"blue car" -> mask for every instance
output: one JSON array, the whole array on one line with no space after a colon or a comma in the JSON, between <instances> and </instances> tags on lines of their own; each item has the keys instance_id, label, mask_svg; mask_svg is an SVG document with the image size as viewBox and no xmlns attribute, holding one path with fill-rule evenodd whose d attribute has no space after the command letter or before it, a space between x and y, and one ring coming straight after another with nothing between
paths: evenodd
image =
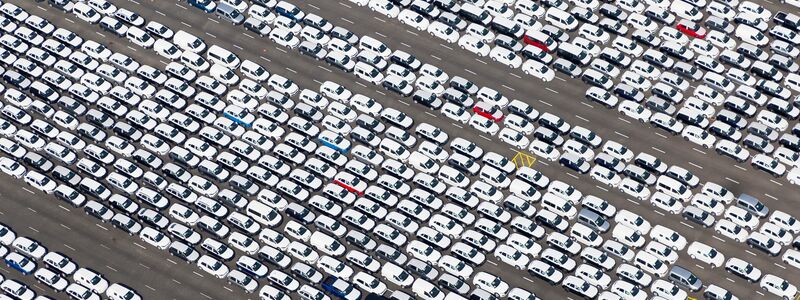
<instances>
[{"instance_id":1,"label":"blue car","mask_svg":"<svg viewBox=\"0 0 800 300\"><path fill-rule=\"evenodd\" d=\"M238 106L230 104L223 110L223 115L227 118L238 124L247 128L251 128L253 123L256 119L254 115L249 113L244 109Z\"/></svg>"},{"instance_id":2,"label":"blue car","mask_svg":"<svg viewBox=\"0 0 800 300\"><path fill-rule=\"evenodd\" d=\"M346 139L341 135L328 130L325 130L318 135L318 139L320 143L337 151L343 154L347 153L351 147L350 141Z\"/></svg>"},{"instance_id":3,"label":"blue car","mask_svg":"<svg viewBox=\"0 0 800 300\"><path fill-rule=\"evenodd\" d=\"M297 22L301 22L305 17L305 13L296 6L290 3L283 1L281 1L275 6L274 11L278 14L284 16Z\"/></svg>"},{"instance_id":4,"label":"blue car","mask_svg":"<svg viewBox=\"0 0 800 300\"><path fill-rule=\"evenodd\" d=\"M8 266L20 272L24 275L29 275L35 271L37 267L35 262L32 261L28 258L16 252L12 252L5 257L5 261Z\"/></svg>"},{"instance_id":5,"label":"blue car","mask_svg":"<svg viewBox=\"0 0 800 300\"><path fill-rule=\"evenodd\" d=\"M210 0L188 0L188 3L193 6L202 10L207 13L213 13L216 9L217 4L214 1Z\"/></svg>"},{"instance_id":6,"label":"blue car","mask_svg":"<svg viewBox=\"0 0 800 300\"><path fill-rule=\"evenodd\" d=\"M341 299L350 300L355 300L360 299L361 292L357 289L350 283L346 281L340 279L334 276L328 276L322 283L322 288L327 292Z\"/></svg>"}]
</instances>

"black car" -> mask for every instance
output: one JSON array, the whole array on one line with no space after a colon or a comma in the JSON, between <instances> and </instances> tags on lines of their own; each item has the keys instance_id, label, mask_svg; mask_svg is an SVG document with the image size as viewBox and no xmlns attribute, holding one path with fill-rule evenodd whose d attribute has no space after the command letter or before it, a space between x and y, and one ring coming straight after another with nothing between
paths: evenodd
<instances>
[{"instance_id":1,"label":"black car","mask_svg":"<svg viewBox=\"0 0 800 300\"><path fill-rule=\"evenodd\" d=\"M462 31L466 29L467 23L462 19L456 15L450 12L442 12L437 19L438 21L443 23L449 26L458 31Z\"/></svg>"},{"instance_id":2,"label":"black car","mask_svg":"<svg viewBox=\"0 0 800 300\"><path fill-rule=\"evenodd\" d=\"M15 71L11 70L7 70L3 75L3 80L8 83L17 88L23 90L27 90L30 85L31 85L31 81L21 74Z\"/></svg>"},{"instance_id":3,"label":"black car","mask_svg":"<svg viewBox=\"0 0 800 300\"><path fill-rule=\"evenodd\" d=\"M618 7L612 4L605 3L599 7L599 13L609 18L614 19L620 21L626 21L628 16L627 13Z\"/></svg>"},{"instance_id":4,"label":"black car","mask_svg":"<svg viewBox=\"0 0 800 300\"><path fill-rule=\"evenodd\" d=\"M256 19L252 17L250 17L245 20L243 24L246 29L251 32L257 34L262 37L267 35L269 33L270 29L266 23L260 20Z\"/></svg>"},{"instance_id":5,"label":"black car","mask_svg":"<svg viewBox=\"0 0 800 300\"><path fill-rule=\"evenodd\" d=\"M792 59L780 54L773 54L768 61L769 64L783 71L788 72L796 72L800 67L797 63L795 63Z\"/></svg>"},{"instance_id":6,"label":"black car","mask_svg":"<svg viewBox=\"0 0 800 300\"><path fill-rule=\"evenodd\" d=\"M416 90L413 94L412 98L414 102L418 103L430 109L440 109L443 104L441 100L439 100L435 94L426 91L420 90Z\"/></svg>"},{"instance_id":7,"label":"black car","mask_svg":"<svg viewBox=\"0 0 800 300\"><path fill-rule=\"evenodd\" d=\"M138 141L143 135L141 132L134 127L124 122L116 122L112 129L115 134L132 142Z\"/></svg>"},{"instance_id":8,"label":"black car","mask_svg":"<svg viewBox=\"0 0 800 300\"><path fill-rule=\"evenodd\" d=\"M82 178L75 172L63 166L58 165L54 168L51 174L55 180L61 181L73 187L77 187L79 183Z\"/></svg>"},{"instance_id":9,"label":"black car","mask_svg":"<svg viewBox=\"0 0 800 300\"><path fill-rule=\"evenodd\" d=\"M464 156L460 154L455 154L449 157L447 161L449 165L458 170L468 175L473 176L477 175L477 172L470 171L470 167L471 169L475 164L474 160L468 157Z\"/></svg>"},{"instance_id":10,"label":"black car","mask_svg":"<svg viewBox=\"0 0 800 300\"><path fill-rule=\"evenodd\" d=\"M285 213L290 217L298 221L302 224L307 225L313 223L315 217L314 213L307 208L295 202L291 202L285 209Z\"/></svg>"},{"instance_id":11,"label":"black car","mask_svg":"<svg viewBox=\"0 0 800 300\"><path fill-rule=\"evenodd\" d=\"M547 24L542 27L540 31L545 34L549 36L555 40L559 42L567 42L570 38L568 34L562 30L550 24Z\"/></svg>"},{"instance_id":12,"label":"black car","mask_svg":"<svg viewBox=\"0 0 800 300\"><path fill-rule=\"evenodd\" d=\"M56 104L57 106L62 108L67 112L72 114L75 116L81 116L85 114L87 110L86 106L75 100L71 98L63 96L64 97L60 97Z\"/></svg>"},{"instance_id":13,"label":"black car","mask_svg":"<svg viewBox=\"0 0 800 300\"><path fill-rule=\"evenodd\" d=\"M296 115L302 118L310 121L315 123L322 121L322 113L316 108L305 103L298 103L293 110Z\"/></svg>"},{"instance_id":14,"label":"black car","mask_svg":"<svg viewBox=\"0 0 800 300\"><path fill-rule=\"evenodd\" d=\"M673 16L670 21L670 16L671 16L669 12L663 9L648 9L644 11L644 15L652 20L663 24L668 26L673 24L675 19Z\"/></svg>"},{"instance_id":15,"label":"black car","mask_svg":"<svg viewBox=\"0 0 800 300\"><path fill-rule=\"evenodd\" d=\"M725 127L719 126L716 121L710 125L708 129L709 133L721 138L729 140L733 142L738 142L742 138L734 139L733 136L737 131L732 126Z\"/></svg>"},{"instance_id":16,"label":"black car","mask_svg":"<svg viewBox=\"0 0 800 300\"><path fill-rule=\"evenodd\" d=\"M639 103L643 101L645 96L641 91L633 87L626 84L621 83L616 85L613 91L615 95L621 98Z\"/></svg>"},{"instance_id":17,"label":"black car","mask_svg":"<svg viewBox=\"0 0 800 300\"><path fill-rule=\"evenodd\" d=\"M588 173L590 168L590 163L586 162L584 158L577 155L573 153L568 152L563 154L559 160L559 164L582 174Z\"/></svg>"},{"instance_id":18,"label":"black car","mask_svg":"<svg viewBox=\"0 0 800 300\"><path fill-rule=\"evenodd\" d=\"M405 266L405 269L410 273L416 275L421 278L425 278L431 281L435 280L439 272L431 265L416 258L412 258Z\"/></svg>"},{"instance_id":19,"label":"black car","mask_svg":"<svg viewBox=\"0 0 800 300\"><path fill-rule=\"evenodd\" d=\"M716 30L725 33L731 34L734 28L732 24L728 20L714 16L709 16L705 23L706 27L710 30Z\"/></svg>"},{"instance_id":20,"label":"black car","mask_svg":"<svg viewBox=\"0 0 800 300\"><path fill-rule=\"evenodd\" d=\"M621 160L606 153L600 153L595 157L594 162L597 164L617 173L624 171L625 165Z\"/></svg>"},{"instance_id":21,"label":"black car","mask_svg":"<svg viewBox=\"0 0 800 300\"><path fill-rule=\"evenodd\" d=\"M23 157L23 162L36 169L44 173L48 173L54 168L54 164L41 155L32 151L28 151Z\"/></svg>"},{"instance_id":22,"label":"black car","mask_svg":"<svg viewBox=\"0 0 800 300\"><path fill-rule=\"evenodd\" d=\"M399 94L404 97L406 97L410 95L410 93L405 93L402 91L408 84L409 83L404 80L399 80L397 83L386 80L382 82L382 86L388 90Z\"/></svg>"},{"instance_id":23,"label":"black car","mask_svg":"<svg viewBox=\"0 0 800 300\"><path fill-rule=\"evenodd\" d=\"M682 213L683 220L688 220L707 228L711 227L715 221L714 217L705 211L695 206L691 205L686 207Z\"/></svg>"},{"instance_id":24,"label":"black car","mask_svg":"<svg viewBox=\"0 0 800 300\"><path fill-rule=\"evenodd\" d=\"M479 89L475 84L468 80L462 77L458 76L454 76L449 82L449 86L453 88L469 95L475 95Z\"/></svg>"},{"instance_id":25,"label":"black car","mask_svg":"<svg viewBox=\"0 0 800 300\"><path fill-rule=\"evenodd\" d=\"M165 176L169 177L178 181L184 184L188 181L184 181L186 177L185 174L189 173L183 168L177 165L170 162L164 165L161 169Z\"/></svg>"},{"instance_id":26,"label":"black car","mask_svg":"<svg viewBox=\"0 0 800 300\"><path fill-rule=\"evenodd\" d=\"M554 69L572 78L575 78L581 74L582 70L575 64L567 60L559 58L554 61L553 66Z\"/></svg>"},{"instance_id":27,"label":"black car","mask_svg":"<svg viewBox=\"0 0 800 300\"><path fill-rule=\"evenodd\" d=\"M359 126L369 130L376 134L380 134L385 130L386 126L376 119L370 116L362 114L357 117L356 122L357 126Z\"/></svg>"},{"instance_id":28,"label":"black car","mask_svg":"<svg viewBox=\"0 0 800 300\"><path fill-rule=\"evenodd\" d=\"M163 163L162 159L147 151L143 149L137 149L132 156L135 161L152 170L154 169L158 169Z\"/></svg>"},{"instance_id":29,"label":"black car","mask_svg":"<svg viewBox=\"0 0 800 300\"><path fill-rule=\"evenodd\" d=\"M354 44L358 41L358 37L352 32L342 27L336 26L329 32L332 38L338 38L350 44Z\"/></svg>"},{"instance_id":30,"label":"black car","mask_svg":"<svg viewBox=\"0 0 800 300\"><path fill-rule=\"evenodd\" d=\"M783 26L796 32L800 30L800 16L792 13L788 13L783 11L778 11L773 17L773 23Z\"/></svg>"},{"instance_id":31,"label":"black car","mask_svg":"<svg viewBox=\"0 0 800 300\"><path fill-rule=\"evenodd\" d=\"M193 247L186 244L180 241L174 241L170 246L168 251L172 256L180 258L188 263L194 261L190 257L196 259L199 255Z\"/></svg>"}]
</instances>

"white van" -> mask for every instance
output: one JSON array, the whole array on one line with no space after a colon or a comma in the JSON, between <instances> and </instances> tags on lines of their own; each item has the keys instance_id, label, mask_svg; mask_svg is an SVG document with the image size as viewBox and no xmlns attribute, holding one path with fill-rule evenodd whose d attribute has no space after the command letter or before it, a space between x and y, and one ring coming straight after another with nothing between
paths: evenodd
<instances>
[{"instance_id":1,"label":"white van","mask_svg":"<svg viewBox=\"0 0 800 300\"><path fill-rule=\"evenodd\" d=\"M173 43L177 46L181 48L184 52L189 51L194 52L200 54L204 52L206 48L206 45L203 40L193 35L182 30L179 30L174 34L173 39Z\"/></svg>"},{"instance_id":2,"label":"white van","mask_svg":"<svg viewBox=\"0 0 800 300\"><path fill-rule=\"evenodd\" d=\"M193 70L199 72L203 72L207 71L210 67L210 63L204 58L200 55L194 52L188 51L184 51L181 53L180 62Z\"/></svg>"},{"instance_id":3,"label":"white van","mask_svg":"<svg viewBox=\"0 0 800 300\"><path fill-rule=\"evenodd\" d=\"M345 251L345 247L338 242L337 240L321 231L316 231L309 237L310 244L318 250L329 255L334 256L339 256L343 255Z\"/></svg>"},{"instance_id":4,"label":"white van","mask_svg":"<svg viewBox=\"0 0 800 300\"><path fill-rule=\"evenodd\" d=\"M364 62L358 61L355 65L353 72L356 76L364 80L374 84L380 84L383 82L384 76L377 68L371 65Z\"/></svg>"},{"instance_id":5,"label":"white van","mask_svg":"<svg viewBox=\"0 0 800 300\"><path fill-rule=\"evenodd\" d=\"M554 7L550 7L547 11L545 17L547 21L557 27L566 31L572 31L576 29L578 25L578 21L570 14L560 9Z\"/></svg>"},{"instance_id":6,"label":"white van","mask_svg":"<svg viewBox=\"0 0 800 300\"><path fill-rule=\"evenodd\" d=\"M281 223L281 218L280 214L271 207L261 202L257 201L250 201L246 208L246 214L251 217L258 222L267 226L272 227L276 226Z\"/></svg>"},{"instance_id":7,"label":"white van","mask_svg":"<svg viewBox=\"0 0 800 300\"><path fill-rule=\"evenodd\" d=\"M493 167L488 165L484 165L481 169L479 175L481 179L499 188L505 188L510 185L511 181L504 173L497 169Z\"/></svg>"},{"instance_id":8,"label":"white van","mask_svg":"<svg viewBox=\"0 0 800 300\"><path fill-rule=\"evenodd\" d=\"M656 189L661 192L679 200L683 201L687 201L692 195L691 191L682 183L670 177L662 175L658 179L656 183Z\"/></svg>"},{"instance_id":9,"label":"white van","mask_svg":"<svg viewBox=\"0 0 800 300\"><path fill-rule=\"evenodd\" d=\"M555 213L562 217L572 220L578 213L577 209L566 200L560 197L555 195L548 192L543 195L541 199L542 203L542 207Z\"/></svg>"},{"instance_id":10,"label":"white van","mask_svg":"<svg viewBox=\"0 0 800 300\"><path fill-rule=\"evenodd\" d=\"M402 145L392 139L384 138L379 145L379 151L385 155L389 156L391 158L404 162L406 162L410 154L408 150Z\"/></svg>"},{"instance_id":11,"label":"white van","mask_svg":"<svg viewBox=\"0 0 800 300\"><path fill-rule=\"evenodd\" d=\"M240 59L233 53L223 48L216 45L211 45L206 53L207 59L213 62L224 66L230 69L234 69L238 67L240 63Z\"/></svg>"},{"instance_id":12,"label":"white van","mask_svg":"<svg viewBox=\"0 0 800 300\"><path fill-rule=\"evenodd\" d=\"M670 10L674 13L679 17L685 19L695 22L698 22L703 19L703 14L693 5L684 1L680 0L676 0L671 3Z\"/></svg>"},{"instance_id":13,"label":"white van","mask_svg":"<svg viewBox=\"0 0 800 300\"><path fill-rule=\"evenodd\" d=\"M442 166L439 170L438 174L438 178L445 183L449 185L464 188L470 183L469 179L465 176L461 172L454 168L446 165L447 166Z\"/></svg>"},{"instance_id":14,"label":"white van","mask_svg":"<svg viewBox=\"0 0 800 300\"><path fill-rule=\"evenodd\" d=\"M788 73L785 78L784 82L786 86L797 92L800 92L800 74L792 73Z\"/></svg>"},{"instance_id":15,"label":"white van","mask_svg":"<svg viewBox=\"0 0 800 300\"><path fill-rule=\"evenodd\" d=\"M440 300L444 299L444 293L438 287L422 278L417 278L412 285L412 290L415 295L421 299L428 300Z\"/></svg>"},{"instance_id":16,"label":"white van","mask_svg":"<svg viewBox=\"0 0 800 300\"><path fill-rule=\"evenodd\" d=\"M380 41L369 36L363 36L359 41L359 48L362 50L367 50L371 51L385 59L388 59L391 53L391 51L385 44Z\"/></svg>"}]
</instances>

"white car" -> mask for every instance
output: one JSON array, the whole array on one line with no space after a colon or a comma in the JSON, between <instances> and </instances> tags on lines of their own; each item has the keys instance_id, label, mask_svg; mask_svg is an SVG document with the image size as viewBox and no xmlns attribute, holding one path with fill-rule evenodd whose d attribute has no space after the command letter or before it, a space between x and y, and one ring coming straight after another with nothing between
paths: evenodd
<instances>
[{"instance_id":1,"label":"white car","mask_svg":"<svg viewBox=\"0 0 800 300\"><path fill-rule=\"evenodd\" d=\"M652 239L670 247L674 250L679 251L686 247L687 242L686 238L681 235L675 231L661 225L655 225L650 232L650 236Z\"/></svg>"},{"instance_id":2,"label":"white car","mask_svg":"<svg viewBox=\"0 0 800 300\"><path fill-rule=\"evenodd\" d=\"M762 289L778 297L785 299L793 299L797 295L798 291L796 286L781 278L772 274L764 275L759 284Z\"/></svg>"},{"instance_id":3,"label":"white car","mask_svg":"<svg viewBox=\"0 0 800 300\"><path fill-rule=\"evenodd\" d=\"M519 68L522 63L522 59L512 51L506 48L497 46L490 51L489 55L492 60L508 66L510 68Z\"/></svg>"},{"instance_id":4,"label":"white car","mask_svg":"<svg viewBox=\"0 0 800 300\"><path fill-rule=\"evenodd\" d=\"M493 136L499 131L499 127L496 123L489 119L480 115L476 114L470 118L469 123L470 126L482 132Z\"/></svg>"},{"instance_id":5,"label":"white car","mask_svg":"<svg viewBox=\"0 0 800 300\"><path fill-rule=\"evenodd\" d=\"M521 149L526 149L531 141L525 135L513 129L506 127L504 127L498 134L500 140L508 144L513 147ZM496 126L498 125L492 124Z\"/></svg>"},{"instance_id":6,"label":"white car","mask_svg":"<svg viewBox=\"0 0 800 300\"><path fill-rule=\"evenodd\" d=\"M705 244L698 242L692 242L689 246L687 250L690 258L694 259L699 260L709 265L713 268L719 267L723 265L725 261L725 258L723 254L719 252L714 248Z\"/></svg>"},{"instance_id":7,"label":"white car","mask_svg":"<svg viewBox=\"0 0 800 300\"><path fill-rule=\"evenodd\" d=\"M397 18L401 24L407 25L412 27L420 31L425 31L430 24L430 22L424 17L418 13L412 10L408 9L404 9L398 14Z\"/></svg>"},{"instance_id":8,"label":"white car","mask_svg":"<svg viewBox=\"0 0 800 300\"><path fill-rule=\"evenodd\" d=\"M535 77L545 82L551 81L555 76L555 72L545 64L533 59L530 59L525 61L522 65L522 70L526 75L530 75Z\"/></svg>"},{"instance_id":9,"label":"white car","mask_svg":"<svg viewBox=\"0 0 800 300\"><path fill-rule=\"evenodd\" d=\"M490 52L492 47L487 44L480 38L469 34L464 34L458 41L459 47L475 54L480 57L487 56Z\"/></svg>"},{"instance_id":10,"label":"white car","mask_svg":"<svg viewBox=\"0 0 800 300\"><path fill-rule=\"evenodd\" d=\"M652 112L644 107L638 103L628 100L624 100L619 103L618 107L618 111L622 114L629 117L639 121L643 123L650 119Z\"/></svg>"},{"instance_id":11,"label":"white car","mask_svg":"<svg viewBox=\"0 0 800 300\"><path fill-rule=\"evenodd\" d=\"M453 43L459 40L460 35L459 35L458 31L454 30L451 26L438 21L434 21L428 26L427 31L433 36L443 40L449 43Z\"/></svg>"},{"instance_id":12,"label":"white car","mask_svg":"<svg viewBox=\"0 0 800 300\"><path fill-rule=\"evenodd\" d=\"M293 33L289 30L285 28L281 27L275 27L269 34L269 39L273 42L284 47L289 47L287 48L293 49L300 44L300 39Z\"/></svg>"},{"instance_id":13,"label":"white car","mask_svg":"<svg viewBox=\"0 0 800 300\"><path fill-rule=\"evenodd\" d=\"M400 13L400 8L390 1L388 0L370 0L368 6L371 10L379 13L389 18L397 18Z\"/></svg>"}]
</instances>

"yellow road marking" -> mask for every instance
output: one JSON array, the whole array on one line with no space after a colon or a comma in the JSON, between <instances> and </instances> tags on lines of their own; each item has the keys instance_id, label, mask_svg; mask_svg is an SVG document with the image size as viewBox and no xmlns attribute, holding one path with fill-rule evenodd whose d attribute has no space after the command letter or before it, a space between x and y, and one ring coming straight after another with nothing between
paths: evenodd
<instances>
[{"instance_id":1,"label":"yellow road marking","mask_svg":"<svg viewBox=\"0 0 800 300\"><path fill-rule=\"evenodd\" d=\"M536 157L520 151L518 151L512 159L517 169L521 168L522 167L531 167L536 161Z\"/></svg>"}]
</instances>

